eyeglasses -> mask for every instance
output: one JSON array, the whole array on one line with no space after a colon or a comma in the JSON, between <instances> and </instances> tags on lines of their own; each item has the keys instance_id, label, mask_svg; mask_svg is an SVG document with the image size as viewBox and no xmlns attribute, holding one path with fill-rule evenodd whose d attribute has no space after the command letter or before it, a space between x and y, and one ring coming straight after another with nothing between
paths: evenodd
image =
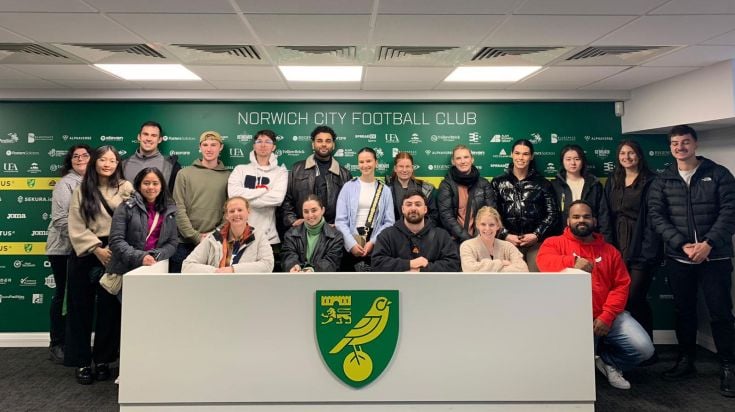
<instances>
[{"instance_id":1,"label":"eyeglasses","mask_svg":"<svg viewBox=\"0 0 735 412\"><path fill-rule=\"evenodd\" d=\"M255 143L253 144L271 145L274 143L270 140L257 140L253 142Z\"/></svg>"},{"instance_id":2,"label":"eyeglasses","mask_svg":"<svg viewBox=\"0 0 735 412\"><path fill-rule=\"evenodd\" d=\"M90 158L90 155L88 154L77 154L72 156L72 160L82 160Z\"/></svg>"}]
</instances>

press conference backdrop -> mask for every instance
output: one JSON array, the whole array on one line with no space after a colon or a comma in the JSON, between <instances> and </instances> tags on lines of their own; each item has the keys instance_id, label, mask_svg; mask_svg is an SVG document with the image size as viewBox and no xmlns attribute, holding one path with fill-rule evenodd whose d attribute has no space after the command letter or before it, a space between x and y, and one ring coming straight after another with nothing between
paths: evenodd
<instances>
[{"instance_id":1,"label":"press conference backdrop","mask_svg":"<svg viewBox=\"0 0 735 412\"><path fill-rule=\"evenodd\" d=\"M0 149L3 167L0 177L0 215L6 219L0 228L0 332L35 332L48 330L48 309L55 285L44 249L51 208L51 190L58 179L63 158L69 146L82 143L92 146L115 145L125 158L134 152L140 123L153 119L163 125L165 135L160 150L167 155L177 155L182 166L190 165L198 156L198 135L205 130L216 130L222 134L225 144L222 159L229 167L248 162L254 133L261 129L273 129L278 136L276 155L288 168L311 153L310 132L316 125L331 125L338 134L335 157L353 173L358 174L356 152L364 146L375 148L379 158L378 176L390 173L392 157L401 150L414 155L417 175L438 185L449 169L451 149L458 144L468 145L481 175L489 178L501 174L510 160L511 142L521 138L530 139L535 145L537 166L544 175L552 178L559 170L559 152L564 145L577 143L586 150L592 172L601 178L613 169L616 159L615 148L622 137L620 121L614 114L613 103L298 103L240 102L187 103L175 102L0 102ZM662 276L656 276L652 290L657 329L673 329L671 296ZM658 135L624 136L640 141L652 168L661 171L671 160L665 136Z\"/></svg>"}]
</instances>

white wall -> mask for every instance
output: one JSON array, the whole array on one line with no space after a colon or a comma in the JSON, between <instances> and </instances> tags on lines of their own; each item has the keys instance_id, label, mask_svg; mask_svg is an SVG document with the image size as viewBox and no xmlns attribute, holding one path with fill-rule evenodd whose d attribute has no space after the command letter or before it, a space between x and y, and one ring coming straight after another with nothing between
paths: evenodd
<instances>
[{"instance_id":1,"label":"white wall","mask_svg":"<svg viewBox=\"0 0 735 412\"><path fill-rule=\"evenodd\" d=\"M638 132L661 128L667 128L677 124L686 123L690 124L731 118L735 117L735 96L733 92L733 61L729 60L632 90L630 99L625 102L625 113L621 120L623 133Z\"/></svg>"}]
</instances>

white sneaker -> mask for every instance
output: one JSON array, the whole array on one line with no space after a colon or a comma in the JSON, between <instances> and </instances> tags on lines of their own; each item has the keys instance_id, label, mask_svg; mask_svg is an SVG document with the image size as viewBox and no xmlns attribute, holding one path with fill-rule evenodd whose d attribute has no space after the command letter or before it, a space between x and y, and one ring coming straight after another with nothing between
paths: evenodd
<instances>
[{"instance_id":1,"label":"white sneaker","mask_svg":"<svg viewBox=\"0 0 735 412\"><path fill-rule=\"evenodd\" d=\"M115 379L114 384L119 385L120 378L119 376Z\"/></svg>"},{"instance_id":2,"label":"white sneaker","mask_svg":"<svg viewBox=\"0 0 735 412\"><path fill-rule=\"evenodd\" d=\"M607 377L609 384L615 388L620 389L626 390L631 388L631 384L624 378L622 372L613 366L606 364L599 356L595 356L595 363L596 367L603 375Z\"/></svg>"}]
</instances>

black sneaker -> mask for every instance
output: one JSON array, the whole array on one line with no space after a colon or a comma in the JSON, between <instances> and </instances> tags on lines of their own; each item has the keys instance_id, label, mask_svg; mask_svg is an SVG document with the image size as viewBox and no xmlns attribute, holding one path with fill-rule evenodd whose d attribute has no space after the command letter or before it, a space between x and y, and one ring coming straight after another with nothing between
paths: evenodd
<instances>
[{"instance_id":1,"label":"black sneaker","mask_svg":"<svg viewBox=\"0 0 735 412\"><path fill-rule=\"evenodd\" d=\"M110 371L109 367L107 363L100 363L95 365L95 379L98 381L105 381L109 379L110 377Z\"/></svg>"},{"instance_id":2,"label":"black sneaker","mask_svg":"<svg viewBox=\"0 0 735 412\"><path fill-rule=\"evenodd\" d=\"M720 373L720 394L727 397L735 397L735 371L731 365L726 364L721 366Z\"/></svg>"},{"instance_id":3,"label":"black sneaker","mask_svg":"<svg viewBox=\"0 0 735 412\"><path fill-rule=\"evenodd\" d=\"M50 346L49 349L49 359L55 363L59 364L63 364L64 359L64 355L63 346L61 345L56 345L54 346Z\"/></svg>"},{"instance_id":4,"label":"black sneaker","mask_svg":"<svg viewBox=\"0 0 735 412\"><path fill-rule=\"evenodd\" d=\"M669 381L674 382L679 381L690 378L696 376L696 370L693 359L687 356L683 356L677 362L675 366L665 371L662 375L663 379Z\"/></svg>"},{"instance_id":5,"label":"black sneaker","mask_svg":"<svg viewBox=\"0 0 735 412\"><path fill-rule=\"evenodd\" d=\"M93 383L93 378L91 365L87 367L77 368L75 373L76 379L79 384L85 385L89 385Z\"/></svg>"}]
</instances>

